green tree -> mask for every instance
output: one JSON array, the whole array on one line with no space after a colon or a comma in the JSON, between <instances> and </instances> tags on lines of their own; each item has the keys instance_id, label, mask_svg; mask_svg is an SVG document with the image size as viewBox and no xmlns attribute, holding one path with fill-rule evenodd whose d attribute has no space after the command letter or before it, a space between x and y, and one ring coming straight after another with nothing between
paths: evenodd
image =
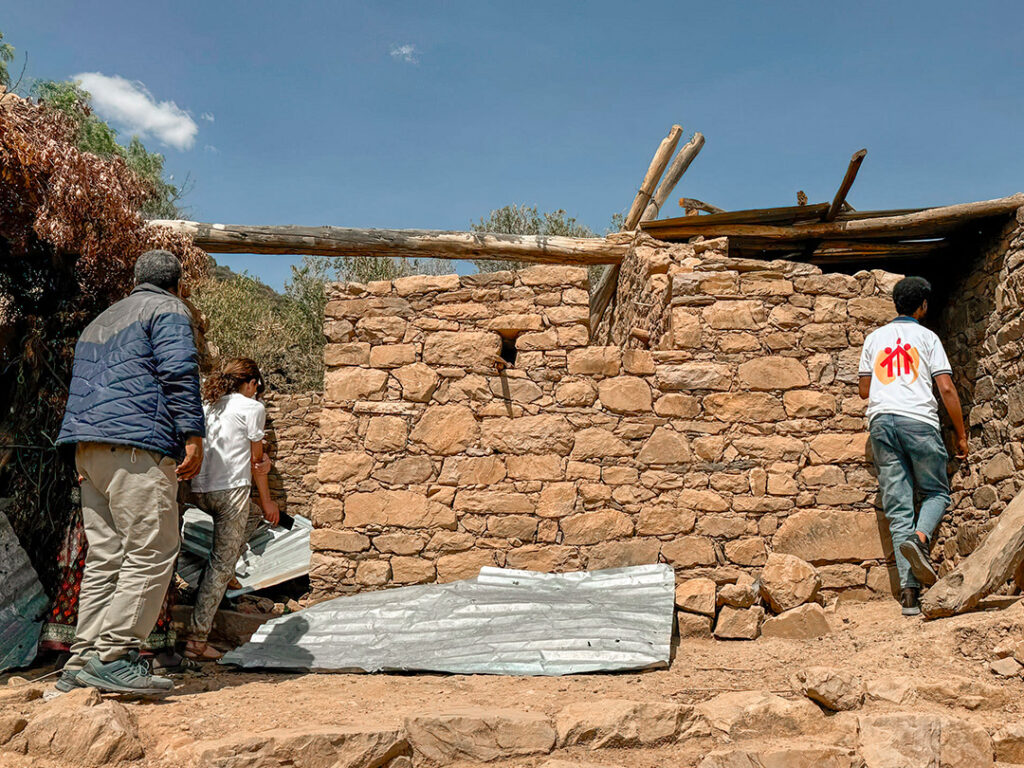
<instances>
[{"instance_id":1,"label":"green tree","mask_svg":"<svg viewBox=\"0 0 1024 768\"><path fill-rule=\"evenodd\" d=\"M493 210L486 219L482 218L477 222L471 222L471 230L475 232L488 232L508 234L561 236L574 237L594 237L594 232L561 209L541 214L535 206L520 205L512 204ZM474 263L480 272L489 272L519 269L529 265L520 262L501 260L476 260Z\"/></svg>"},{"instance_id":2,"label":"green tree","mask_svg":"<svg viewBox=\"0 0 1024 768\"><path fill-rule=\"evenodd\" d=\"M177 203L186 190L169 182L164 176L164 158L162 154L148 151L138 137L133 137L126 148L117 142L117 131L96 115L91 106L91 95L76 83L68 81L36 81L30 93L41 103L61 112L71 120L77 133L77 145L79 149L105 158L118 157L123 159L132 170L149 184L153 192L143 205L140 211L145 218L179 218L182 212Z\"/></svg>"},{"instance_id":3,"label":"green tree","mask_svg":"<svg viewBox=\"0 0 1024 768\"><path fill-rule=\"evenodd\" d=\"M3 43L3 33L0 31L0 86L6 88L10 86L10 77L7 65L14 59L15 53L15 48L8 43Z\"/></svg>"},{"instance_id":4,"label":"green tree","mask_svg":"<svg viewBox=\"0 0 1024 768\"><path fill-rule=\"evenodd\" d=\"M279 391L319 391L323 383L323 323L326 298L324 287L328 274L327 260L306 257L300 267L292 267L292 276L283 294L279 294L256 278L246 273L239 274L222 267L215 269L211 277L198 286L191 299L206 318L207 340L221 358L241 356L252 358L258 363L270 388Z\"/></svg>"},{"instance_id":5,"label":"green tree","mask_svg":"<svg viewBox=\"0 0 1024 768\"><path fill-rule=\"evenodd\" d=\"M391 280L402 277L419 274L439 275L454 272L454 265L446 259L416 259L385 257L356 256L354 257L340 257L334 273L334 279L362 283L374 281Z\"/></svg>"}]
</instances>

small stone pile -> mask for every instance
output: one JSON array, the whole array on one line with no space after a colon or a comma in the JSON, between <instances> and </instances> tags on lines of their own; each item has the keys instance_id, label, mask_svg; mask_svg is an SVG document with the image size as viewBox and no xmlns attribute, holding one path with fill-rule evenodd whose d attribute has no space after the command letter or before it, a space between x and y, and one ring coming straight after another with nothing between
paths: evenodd
<instances>
[{"instance_id":1,"label":"small stone pile","mask_svg":"<svg viewBox=\"0 0 1024 768\"><path fill-rule=\"evenodd\" d=\"M710 578L689 579L679 584L676 589L677 627L681 638L713 637L725 640L739 639L752 640L760 636L791 639L810 639L829 634L831 629L823 607L818 601L822 580L816 568L793 555L771 553L757 580L744 572L733 582L719 586Z\"/></svg>"}]
</instances>

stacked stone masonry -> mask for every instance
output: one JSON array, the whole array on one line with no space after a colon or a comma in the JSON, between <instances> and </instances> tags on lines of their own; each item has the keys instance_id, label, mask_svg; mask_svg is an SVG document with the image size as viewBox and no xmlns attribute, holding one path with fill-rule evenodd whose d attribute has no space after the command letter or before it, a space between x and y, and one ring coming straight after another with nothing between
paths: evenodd
<instances>
[{"instance_id":1,"label":"stacked stone masonry","mask_svg":"<svg viewBox=\"0 0 1024 768\"><path fill-rule=\"evenodd\" d=\"M938 554L949 567L973 551L1011 499L1024 487L1021 479L1024 462L1024 303L1024 209L1019 209L1015 218L998 231L984 235L977 258L964 258L946 288L948 296L937 331L944 340L964 406L965 421L968 427L971 457L967 463L956 463L952 484L952 505L938 536Z\"/></svg>"},{"instance_id":2,"label":"stacked stone masonry","mask_svg":"<svg viewBox=\"0 0 1024 768\"><path fill-rule=\"evenodd\" d=\"M271 494L284 513L311 517L318 486L316 472L320 449L319 423L322 398L322 393L272 393L264 400L267 408L266 439L268 453L274 463L269 479Z\"/></svg>"},{"instance_id":3,"label":"stacked stone masonry","mask_svg":"<svg viewBox=\"0 0 1024 768\"><path fill-rule=\"evenodd\" d=\"M492 274L409 277L390 282L330 286L325 330L328 340L311 578L314 594L323 597L377 587L471 578L484 565L559 571L665 561L691 577L706 576L723 585L762 568L770 551L794 554L818 566L824 591L856 600L891 591L885 523L875 510L876 483L868 464L862 402L856 392L858 354L865 333L892 318L891 290L898 276L879 271L828 275L807 264L729 259L726 242L704 247L643 241L623 267L624 280L657 277L657 302L613 319L615 346L589 346L588 279L584 269L548 266ZM641 322L648 338L622 330Z\"/></svg>"}]
</instances>

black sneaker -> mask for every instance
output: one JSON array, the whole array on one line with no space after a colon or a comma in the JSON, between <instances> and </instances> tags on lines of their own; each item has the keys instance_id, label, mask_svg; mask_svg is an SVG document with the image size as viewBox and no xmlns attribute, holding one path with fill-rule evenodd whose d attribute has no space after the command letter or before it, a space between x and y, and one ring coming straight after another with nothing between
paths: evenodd
<instances>
[{"instance_id":1,"label":"black sneaker","mask_svg":"<svg viewBox=\"0 0 1024 768\"><path fill-rule=\"evenodd\" d=\"M938 580L938 575L930 559L927 545L921 542L920 538L915 534L908 539L901 543L899 548L900 552L908 561L914 575L922 585L931 586Z\"/></svg>"},{"instance_id":2,"label":"black sneaker","mask_svg":"<svg viewBox=\"0 0 1024 768\"><path fill-rule=\"evenodd\" d=\"M132 651L126 656L104 664L97 658L93 657L77 675L77 680L82 684L94 687L104 692L144 695L157 695L169 692L174 685L172 680L151 674L148 663L139 655L138 651Z\"/></svg>"},{"instance_id":3,"label":"black sneaker","mask_svg":"<svg viewBox=\"0 0 1024 768\"><path fill-rule=\"evenodd\" d=\"M915 616L921 614L921 609L919 603L919 589L915 587L911 587L902 589L900 602L902 607L902 614L905 616Z\"/></svg>"},{"instance_id":4,"label":"black sneaker","mask_svg":"<svg viewBox=\"0 0 1024 768\"><path fill-rule=\"evenodd\" d=\"M61 692L66 693L76 688L88 687L78 679L78 672L66 669L65 668L62 672L55 685L56 689Z\"/></svg>"}]
</instances>

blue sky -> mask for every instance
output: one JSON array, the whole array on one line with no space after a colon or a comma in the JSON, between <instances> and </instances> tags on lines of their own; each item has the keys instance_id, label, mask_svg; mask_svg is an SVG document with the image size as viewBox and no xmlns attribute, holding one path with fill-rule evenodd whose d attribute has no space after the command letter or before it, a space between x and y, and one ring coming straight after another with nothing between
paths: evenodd
<instances>
[{"instance_id":1,"label":"blue sky","mask_svg":"<svg viewBox=\"0 0 1024 768\"><path fill-rule=\"evenodd\" d=\"M1016 0L964 2L608 2L214 2L7 3L0 28L19 53L14 75L29 52L27 77L63 79L84 72L141 83L173 116L187 113L195 127L190 147L163 145L155 132L145 142L163 153L174 176L195 180L186 202L196 220L224 222L457 229L509 202L563 209L602 233L613 213L627 209L654 149L673 122L704 133L708 142L676 191L664 215L679 215L674 200L686 194L729 209L794 204L797 189L805 189L813 203L831 198L852 152L865 146L869 153L849 199L857 208L904 207L993 198L1024 190L1024 156L1019 148L1024 118L1024 4ZM280 288L292 260L273 256L217 257Z\"/></svg>"}]
</instances>

